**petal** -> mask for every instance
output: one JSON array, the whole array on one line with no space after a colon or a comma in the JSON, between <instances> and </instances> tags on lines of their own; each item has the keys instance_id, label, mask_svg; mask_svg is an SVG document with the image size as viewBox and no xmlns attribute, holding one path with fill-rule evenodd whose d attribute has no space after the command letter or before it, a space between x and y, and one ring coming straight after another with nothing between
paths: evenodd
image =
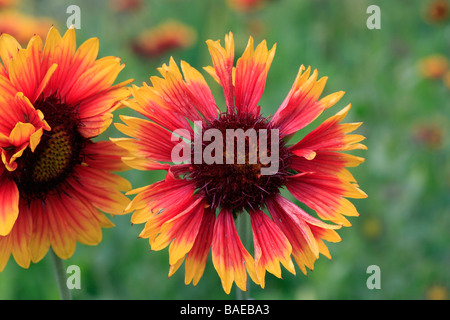
<instances>
[{"instance_id":1,"label":"petal","mask_svg":"<svg viewBox=\"0 0 450 320\"><path fill-rule=\"evenodd\" d=\"M220 277L224 291L229 294L234 281L241 290L246 291L247 285L247 271L255 283L259 283L255 270L255 262L251 256L244 247L237 233L232 212L223 209L219 214L215 222L212 244L212 258L213 264Z\"/></svg>"},{"instance_id":2,"label":"petal","mask_svg":"<svg viewBox=\"0 0 450 320\"><path fill-rule=\"evenodd\" d=\"M0 236L5 236L9 234L15 223L18 217L19 213L19 192L17 186L14 181L10 179L3 173L0 177Z\"/></svg>"},{"instance_id":3,"label":"petal","mask_svg":"<svg viewBox=\"0 0 450 320\"><path fill-rule=\"evenodd\" d=\"M347 135L347 133L354 131L362 124L360 123L353 123L339 124L344 119L351 107L351 105L349 105L335 115L329 118L303 138L303 139L293 146L291 148L292 151L303 149L329 151L341 151L359 149L367 149L364 145L357 143L365 139L365 137L358 135Z\"/></svg>"},{"instance_id":4,"label":"petal","mask_svg":"<svg viewBox=\"0 0 450 320\"><path fill-rule=\"evenodd\" d=\"M0 236L0 272L2 272L8 262L11 255L12 245L12 241L10 236L9 235L7 236Z\"/></svg>"},{"instance_id":5,"label":"petal","mask_svg":"<svg viewBox=\"0 0 450 320\"><path fill-rule=\"evenodd\" d=\"M127 151L110 141L99 141L94 143L88 143L84 150L85 158L86 163L91 167L111 172L116 171L122 171L128 169L128 166L122 161L122 157L128 156L129 154Z\"/></svg>"},{"instance_id":6,"label":"petal","mask_svg":"<svg viewBox=\"0 0 450 320\"><path fill-rule=\"evenodd\" d=\"M281 274L280 261L287 270L294 274L295 274L295 269L290 257L292 250L292 248L287 238L277 225L262 211L252 211L250 214L253 233L253 237L255 249L255 261L257 276L262 288L264 288L265 280L265 272L266 270L281 279Z\"/></svg>"},{"instance_id":7,"label":"petal","mask_svg":"<svg viewBox=\"0 0 450 320\"><path fill-rule=\"evenodd\" d=\"M298 172L314 172L322 174L336 176L351 182L357 182L352 175L345 167L356 167L366 159L348 154L336 152L326 152L318 151L313 159L309 159L305 157L295 156L291 157L290 167ZM298 156L298 153L294 154Z\"/></svg>"},{"instance_id":8,"label":"petal","mask_svg":"<svg viewBox=\"0 0 450 320\"><path fill-rule=\"evenodd\" d=\"M46 130L50 130L50 128L45 120L43 115L41 111L34 108L29 99L19 92L15 96L13 100L9 100L6 104L0 103L0 132L5 135L9 136L11 132L17 124L18 122L29 123L33 125L36 129L43 128Z\"/></svg>"},{"instance_id":9,"label":"petal","mask_svg":"<svg viewBox=\"0 0 450 320\"><path fill-rule=\"evenodd\" d=\"M31 260L35 263L39 262L47 253L50 247L51 243L51 233L48 220L48 215L44 206L42 202L38 201L32 201L30 204L30 211L33 223L32 237L30 243Z\"/></svg>"},{"instance_id":10,"label":"petal","mask_svg":"<svg viewBox=\"0 0 450 320\"><path fill-rule=\"evenodd\" d=\"M179 143L186 144L182 141L176 141L173 134L156 124L147 120L125 116L120 117L125 124L115 124L117 129L123 133L136 139L123 138L111 139L117 145L129 151L133 154L141 158L149 158L157 161L172 162L172 152Z\"/></svg>"},{"instance_id":11,"label":"petal","mask_svg":"<svg viewBox=\"0 0 450 320\"><path fill-rule=\"evenodd\" d=\"M28 143L30 140L31 135L35 132L35 127L30 123L28 123L18 122L11 132L9 140L12 145L15 146L20 146L24 144L24 143Z\"/></svg>"},{"instance_id":12,"label":"petal","mask_svg":"<svg viewBox=\"0 0 450 320\"><path fill-rule=\"evenodd\" d=\"M298 74L293 86L285 99L271 120L274 126L280 128L282 135L286 136L294 133L303 128L317 118L323 111L336 103L344 94L344 92L338 92L319 100L318 99L324 88L327 78L325 77L317 80L318 73L316 69L310 77L310 67L305 71L303 64L299 70Z\"/></svg>"},{"instance_id":13,"label":"petal","mask_svg":"<svg viewBox=\"0 0 450 320\"><path fill-rule=\"evenodd\" d=\"M227 109L228 112L232 111L235 107L234 98L233 70L234 60L234 38L232 32L231 32L225 36L225 49L220 44L220 40L214 41L210 40L206 41L212 60L214 67L214 72L213 76L219 80L224 92ZM206 69L206 71L210 71L212 69Z\"/></svg>"},{"instance_id":14,"label":"petal","mask_svg":"<svg viewBox=\"0 0 450 320\"><path fill-rule=\"evenodd\" d=\"M51 64L47 70L42 70L41 66L42 52L42 42L39 36L34 36L30 41L28 47L20 50L15 58L11 60L9 73L9 78L18 92L21 92L34 103L43 91L47 85L58 66L57 64Z\"/></svg>"},{"instance_id":15,"label":"petal","mask_svg":"<svg viewBox=\"0 0 450 320\"><path fill-rule=\"evenodd\" d=\"M172 132L178 129L185 129L191 132L193 132L192 128L185 117L170 109L170 108L161 96L155 92L155 90L144 83L145 84L141 87L132 86L131 91L135 99L131 99L127 101L121 102L128 107L134 110L163 127ZM190 136L186 136L185 138L190 138Z\"/></svg>"},{"instance_id":16,"label":"petal","mask_svg":"<svg viewBox=\"0 0 450 320\"><path fill-rule=\"evenodd\" d=\"M29 209L25 203L20 206L20 214L10 234L12 245L11 251L17 264L23 268L28 268L30 264L31 260L31 255L29 247L32 234L32 222L31 213Z\"/></svg>"},{"instance_id":17,"label":"petal","mask_svg":"<svg viewBox=\"0 0 450 320\"><path fill-rule=\"evenodd\" d=\"M321 218L346 226L350 226L349 221L342 215L351 216L357 216L359 215L353 204L344 197L359 198L364 198L368 196L354 184L336 177L317 174L308 172L291 176L286 186L290 192L294 195L296 199L302 202L312 209L316 211Z\"/></svg>"},{"instance_id":18,"label":"petal","mask_svg":"<svg viewBox=\"0 0 450 320\"><path fill-rule=\"evenodd\" d=\"M192 280L194 287L198 283L204 272L212 242L214 226L216 218L215 212L214 212L207 208L205 208L201 224L195 241L191 249L187 255L185 263L185 283L187 286Z\"/></svg>"},{"instance_id":19,"label":"petal","mask_svg":"<svg viewBox=\"0 0 450 320\"><path fill-rule=\"evenodd\" d=\"M199 198L174 217L168 220L162 225L159 233L151 245L152 250L160 250L166 247L170 242L169 253L169 264L173 265L187 254L191 249L197 236L204 212L204 204L201 197Z\"/></svg>"},{"instance_id":20,"label":"petal","mask_svg":"<svg viewBox=\"0 0 450 320\"><path fill-rule=\"evenodd\" d=\"M239 58L236 65L235 104L237 109L246 113L259 114L259 110L257 110L257 105L263 93L268 72L274 57L276 48L276 44L269 52L267 48L266 41L261 42L257 47L255 51L253 47L253 39L250 37L247 47L241 58Z\"/></svg>"},{"instance_id":21,"label":"petal","mask_svg":"<svg viewBox=\"0 0 450 320\"><path fill-rule=\"evenodd\" d=\"M93 175L93 169L80 166L75 167L73 176L68 178L67 181L71 187L71 191L79 198L85 198L97 208L107 213L117 215L124 214L124 211L129 202L128 198L120 192L117 188L124 189L129 187L128 182L125 182L124 179L116 175L98 170Z\"/></svg>"},{"instance_id":22,"label":"petal","mask_svg":"<svg viewBox=\"0 0 450 320\"><path fill-rule=\"evenodd\" d=\"M122 161L125 165L134 169L146 171L149 170L168 170L172 166L169 164L163 164L159 162L146 158L134 157L124 157L123 156Z\"/></svg>"},{"instance_id":23,"label":"petal","mask_svg":"<svg viewBox=\"0 0 450 320\"><path fill-rule=\"evenodd\" d=\"M77 198L77 195L68 193L68 195L62 195L59 199L55 201L55 207L59 207L61 212L65 212L64 218L65 222L78 242L89 245L95 245L99 244L102 238L102 234L100 222L96 218L94 212L98 210L87 202ZM65 206L66 210L62 210L61 206Z\"/></svg>"},{"instance_id":24,"label":"petal","mask_svg":"<svg viewBox=\"0 0 450 320\"><path fill-rule=\"evenodd\" d=\"M10 79L2 75L0 75L0 93L1 91L0 99L0 103L3 103L13 99L17 92L13 84L10 80Z\"/></svg>"},{"instance_id":25,"label":"petal","mask_svg":"<svg viewBox=\"0 0 450 320\"><path fill-rule=\"evenodd\" d=\"M187 85L184 81L181 72L172 57L168 67L165 63L161 68L158 68L159 72L162 74L163 78L154 76L150 78L153 86L152 89L160 98L163 102L163 108L169 110L192 121L202 121L204 114L208 112L208 109L203 110L203 106L196 96L190 91ZM184 67L188 67L186 63Z\"/></svg>"},{"instance_id":26,"label":"petal","mask_svg":"<svg viewBox=\"0 0 450 320\"><path fill-rule=\"evenodd\" d=\"M179 203L189 201L193 194L196 187L190 181L182 179L175 179L172 174L168 172L166 179L145 187L129 192L128 194L136 193L137 194L133 200L129 204L125 210L128 213L133 211L137 211L132 215L131 222L137 224L146 222L158 212L164 209L168 209L173 210L173 207Z\"/></svg>"},{"instance_id":27,"label":"petal","mask_svg":"<svg viewBox=\"0 0 450 320\"><path fill-rule=\"evenodd\" d=\"M21 46L17 41L15 38L8 34L4 33L0 36L0 57L2 60L6 73L9 73L9 67L11 59L12 59L17 56L18 53L21 48Z\"/></svg>"},{"instance_id":28,"label":"petal","mask_svg":"<svg viewBox=\"0 0 450 320\"><path fill-rule=\"evenodd\" d=\"M94 65L93 65L77 78L75 83L65 95L65 102L70 105L75 105L97 93L107 89L113 84L121 70L125 67L117 57L105 57L95 61Z\"/></svg>"},{"instance_id":29,"label":"petal","mask_svg":"<svg viewBox=\"0 0 450 320\"><path fill-rule=\"evenodd\" d=\"M56 255L62 259L69 259L75 251L76 245L76 236L68 223L66 216L68 215L66 206L61 204L58 198L54 197L46 201L46 213L50 234L51 246Z\"/></svg>"},{"instance_id":30,"label":"petal","mask_svg":"<svg viewBox=\"0 0 450 320\"><path fill-rule=\"evenodd\" d=\"M326 253L322 247L326 248L321 239L329 241L336 242L341 240L338 234L334 230L340 228L340 226L327 224L309 215L297 206L282 196L278 195L275 199L267 202L267 207L274 221L278 226L287 238L292 247L292 254L297 264L306 276L306 270L305 266L313 270L315 260L319 258L319 253Z\"/></svg>"},{"instance_id":31,"label":"petal","mask_svg":"<svg viewBox=\"0 0 450 320\"><path fill-rule=\"evenodd\" d=\"M108 128L112 121L113 116L112 112L116 110L120 105L120 101L127 99L130 95L130 91L125 86L134 80L130 80L121 83L81 101L79 104L78 109L79 118L83 125L79 130L83 136L89 138L97 136L102 133Z\"/></svg>"},{"instance_id":32,"label":"petal","mask_svg":"<svg viewBox=\"0 0 450 320\"><path fill-rule=\"evenodd\" d=\"M206 119L212 119L216 118L219 110L210 89L202 75L196 69L191 67L187 62L181 61L181 66L182 70L186 83L187 88L189 93L189 97L193 102L199 112L204 115Z\"/></svg>"}]
</instances>

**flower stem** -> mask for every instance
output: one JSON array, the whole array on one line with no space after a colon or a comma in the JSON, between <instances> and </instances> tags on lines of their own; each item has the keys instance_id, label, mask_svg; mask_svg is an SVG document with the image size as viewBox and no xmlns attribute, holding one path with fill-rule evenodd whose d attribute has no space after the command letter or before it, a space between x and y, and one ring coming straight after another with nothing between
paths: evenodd
<instances>
[{"instance_id":1,"label":"flower stem","mask_svg":"<svg viewBox=\"0 0 450 320\"><path fill-rule=\"evenodd\" d=\"M72 300L71 293L67 285L66 271L63 260L57 256L53 250L49 250L51 251L52 262L55 273L57 283L60 296L61 300Z\"/></svg>"},{"instance_id":2,"label":"flower stem","mask_svg":"<svg viewBox=\"0 0 450 320\"><path fill-rule=\"evenodd\" d=\"M249 215L245 214L240 214L237 219L237 230L243 244L246 249L247 249L250 244L250 234ZM251 282L247 281L247 289L246 291L242 291L241 289L236 286L236 299L239 300L250 300L250 283Z\"/></svg>"}]
</instances>

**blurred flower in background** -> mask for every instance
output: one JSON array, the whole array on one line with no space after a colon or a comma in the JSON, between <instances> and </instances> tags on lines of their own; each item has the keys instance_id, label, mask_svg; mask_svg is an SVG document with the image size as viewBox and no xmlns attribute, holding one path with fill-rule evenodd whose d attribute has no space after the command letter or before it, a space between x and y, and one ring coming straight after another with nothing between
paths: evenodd
<instances>
[{"instance_id":1,"label":"blurred flower in background","mask_svg":"<svg viewBox=\"0 0 450 320\"><path fill-rule=\"evenodd\" d=\"M439 23L447 20L449 16L449 9L450 5L448 0L432 0L430 1L429 1L426 7L425 14L425 19L430 22L433 23Z\"/></svg>"},{"instance_id":2,"label":"blurred flower in background","mask_svg":"<svg viewBox=\"0 0 450 320\"><path fill-rule=\"evenodd\" d=\"M444 132L442 127L437 123L432 123L428 122L426 123L422 123L418 125L413 128L413 138L416 142L425 147L429 149L435 150L439 149L443 147Z\"/></svg>"},{"instance_id":3,"label":"blurred flower in background","mask_svg":"<svg viewBox=\"0 0 450 320\"><path fill-rule=\"evenodd\" d=\"M418 64L419 71L424 78L435 79L439 79L443 77L449 69L449 61L444 55L438 54L433 54L428 56L421 59Z\"/></svg>"},{"instance_id":4,"label":"blurred flower in background","mask_svg":"<svg viewBox=\"0 0 450 320\"><path fill-rule=\"evenodd\" d=\"M264 8L267 3L270 0L226 0L230 8L239 12L244 12L246 13L255 11Z\"/></svg>"},{"instance_id":5,"label":"blurred flower in background","mask_svg":"<svg viewBox=\"0 0 450 320\"><path fill-rule=\"evenodd\" d=\"M109 0L110 6L111 7L113 11L122 12L135 12L141 10L144 3L144 1L142 0Z\"/></svg>"},{"instance_id":6,"label":"blurred flower in background","mask_svg":"<svg viewBox=\"0 0 450 320\"><path fill-rule=\"evenodd\" d=\"M379 238L382 234L384 230L383 231L383 226L382 222L379 217L375 216L366 216L362 221L362 232L365 237L370 240L374 240Z\"/></svg>"},{"instance_id":7,"label":"blurred flower in background","mask_svg":"<svg viewBox=\"0 0 450 320\"><path fill-rule=\"evenodd\" d=\"M442 285L438 284L437 284L428 288L427 292L426 293L426 298L429 300L448 300L448 291L446 287Z\"/></svg>"},{"instance_id":8,"label":"blurred flower in background","mask_svg":"<svg viewBox=\"0 0 450 320\"><path fill-rule=\"evenodd\" d=\"M19 0L0 0L0 10L6 8L8 8L16 6L19 2Z\"/></svg>"},{"instance_id":9,"label":"blurred flower in background","mask_svg":"<svg viewBox=\"0 0 450 320\"><path fill-rule=\"evenodd\" d=\"M22 44L26 44L30 38L34 35L38 35L42 38L45 38L50 27L55 25L57 25L56 21L50 18L44 17L36 17L22 13L16 10L10 9L12 10L0 10L0 33L6 33L12 35L18 42Z\"/></svg>"},{"instance_id":10,"label":"blurred flower in background","mask_svg":"<svg viewBox=\"0 0 450 320\"><path fill-rule=\"evenodd\" d=\"M157 58L162 56L165 54L174 50L186 49L192 46L196 40L197 36L196 31L189 26L177 21L171 20L163 23L153 28L147 29L141 32L132 42L132 49L138 56L149 58Z\"/></svg>"}]
</instances>

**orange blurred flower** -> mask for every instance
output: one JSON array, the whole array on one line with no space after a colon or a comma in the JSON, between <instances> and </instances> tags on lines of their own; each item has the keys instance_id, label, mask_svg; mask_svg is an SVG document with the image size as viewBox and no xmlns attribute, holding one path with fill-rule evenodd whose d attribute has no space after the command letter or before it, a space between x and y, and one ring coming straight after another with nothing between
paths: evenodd
<instances>
[{"instance_id":1,"label":"orange blurred flower","mask_svg":"<svg viewBox=\"0 0 450 320\"><path fill-rule=\"evenodd\" d=\"M448 70L443 77L443 81L446 86L446 87L450 89L450 70Z\"/></svg>"},{"instance_id":2,"label":"orange blurred flower","mask_svg":"<svg viewBox=\"0 0 450 320\"><path fill-rule=\"evenodd\" d=\"M439 54L434 54L426 57L420 60L418 65L420 73L426 78L437 79L443 77L445 73L449 70L449 63L448 59L444 56Z\"/></svg>"},{"instance_id":3,"label":"orange blurred flower","mask_svg":"<svg viewBox=\"0 0 450 320\"><path fill-rule=\"evenodd\" d=\"M426 294L426 298L429 300L447 300L448 298L448 292L447 288L441 285L433 285L427 290Z\"/></svg>"},{"instance_id":4,"label":"orange blurred flower","mask_svg":"<svg viewBox=\"0 0 450 320\"><path fill-rule=\"evenodd\" d=\"M50 27L56 24L52 19L44 17L37 18L23 14L14 10L8 10L6 11L0 12L0 34L5 33L9 34L15 38L19 43L23 44L27 43L30 38L34 35L38 35L42 38L45 38Z\"/></svg>"},{"instance_id":5,"label":"orange blurred flower","mask_svg":"<svg viewBox=\"0 0 450 320\"><path fill-rule=\"evenodd\" d=\"M134 41L132 45L134 52L141 56L153 58L158 57L166 53L166 52L178 49L185 49L190 47L196 41L196 33L194 29L177 21L168 21L153 28L144 30Z\"/></svg>"},{"instance_id":6,"label":"orange blurred flower","mask_svg":"<svg viewBox=\"0 0 450 320\"><path fill-rule=\"evenodd\" d=\"M434 0L436 1L431 1L428 5L426 11L426 19L431 22L440 22L446 20L449 16L449 4L448 0Z\"/></svg>"},{"instance_id":7,"label":"orange blurred flower","mask_svg":"<svg viewBox=\"0 0 450 320\"><path fill-rule=\"evenodd\" d=\"M267 1L268 0L228 0L227 3L231 9L241 12L249 12L261 9L262 8L266 5Z\"/></svg>"}]
</instances>

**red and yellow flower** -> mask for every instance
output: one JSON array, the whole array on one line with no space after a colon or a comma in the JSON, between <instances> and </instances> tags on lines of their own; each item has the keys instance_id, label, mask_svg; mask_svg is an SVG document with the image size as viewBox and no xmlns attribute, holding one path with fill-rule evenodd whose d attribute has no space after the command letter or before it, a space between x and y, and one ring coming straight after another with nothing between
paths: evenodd
<instances>
[{"instance_id":1,"label":"red and yellow flower","mask_svg":"<svg viewBox=\"0 0 450 320\"><path fill-rule=\"evenodd\" d=\"M225 292L229 293L234 281L241 290L247 289L247 273L255 283L265 287L265 271L281 277L281 264L290 272L295 274L294 260L303 273L312 268L320 254L331 257L324 241L337 242L341 240L335 229L351 225L345 216L358 216L357 208L346 198L365 198L366 194L360 190L353 176L346 168L358 166L364 159L344 152L356 149L367 149L361 142L363 135L352 134L362 123L341 123L350 109L349 105L314 129L296 144L288 145L289 138L312 122L325 110L336 104L345 92L336 92L320 99L327 77L318 79L318 71L301 66L292 88L273 117L263 117L258 104L263 93L268 72L275 54L275 46L269 50L264 40L255 48L251 37L243 54L234 66L234 36L230 32L225 38L225 47L221 46L220 41L206 41L214 64L204 69L223 87L226 109L221 111L207 83L199 71L181 60L181 71L174 60L158 69L163 77L150 77L151 85L130 88L134 98L124 103L148 119L122 116L123 123L116 124L117 129L130 137L112 140L131 154L122 160L133 168L144 170L167 170L165 180L129 192L136 195L125 211L133 213L131 220L134 224L146 224L139 237L148 239L152 250L160 250L169 246L170 276L185 262L185 283L197 284L203 274L210 250L213 264L221 279ZM259 170L266 165L259 159L255 164L249 161L250 151L245 151L245 164L197 163L188 157L185 163L173 163L172 152L182 145L184 150L195 149L195 141L202 138L201 152L212 146L200 135L208 129L224 132L229 129L277 130L279 137L269 147L269 153L279 147L278 170L271 175L262 175ZM244 246L237 232L236 221L243 218L248 211L253 233L253 254ZM317 219L280 194L281 188L287 188L295 198L317 213ZM201 131L192 127L192 123L200 123ZM233 150L223 149L224 159Z\"/></svg>"},{"instance_id":2,"label":"red and yellow flower","mask_svg":"<svg viewBox=\"0 0 450 320\"><path fill-rule=\"evenodd\" d=\"M15 38L7 34L0 35L0 151L1 155L0 174L0 270L3 270L12 254L21 267L28 268L31 262L36 263L44 257L50 248L61 258L66 259L73 255L77 242L94 246L102 240L102 227L110 227L114 225L103 213L122 214L128 202L127 197L121 192L132 188L125 179L110 172L126 169L120 159L126 153L109 141L94 142L93 139L106 130L112 121L112 112L117 109L121 100L129 97L128 81L113 86L117 76L124 66L116 56L97 59L99 44L98 38L89 39L77 48L75 31L72 27L62 36L55 28L51 28L44 45L39 35L32 37L26 48L22 48Z\"/></svg>"}]
</instances>

